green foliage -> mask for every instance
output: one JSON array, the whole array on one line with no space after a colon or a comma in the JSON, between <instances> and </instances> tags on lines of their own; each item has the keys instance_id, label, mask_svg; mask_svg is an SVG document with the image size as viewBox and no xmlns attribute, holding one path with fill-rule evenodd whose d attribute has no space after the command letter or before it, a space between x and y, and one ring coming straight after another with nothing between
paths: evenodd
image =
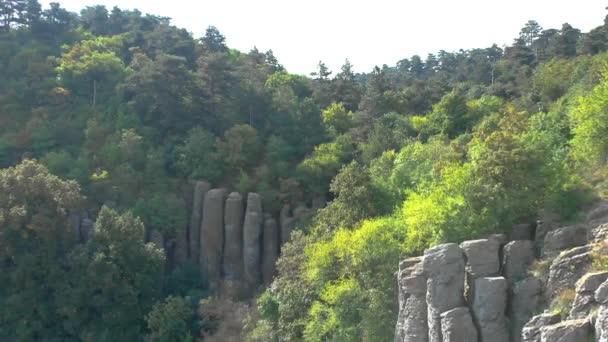
<instances>
[{"instance_id":1,"label":"green foliage","mask_svg":"<svg viewBox=\"0 0 608 342\"><path fill-rule=\"evenodd\" d=\"M203 128L199 127L195 127L189 131L183 144L176 147L175 152L175 160L176 168L186 177L190 179L202 179L210 181L214 181L220 178L222 169L221 160L215 149L215 137L209 132Z\"/></svg>"},{"instance_id":2,"label":"green foliage","mask_svg":"<svg viewBox=\"0 0 608 342\"><path fill-rule=\"evenodd\" d=\"M222 159L230 170L236 171L250 167L257 161L261 146L256 129L248 125L236 125L225 132L223 138L217 142L217 150Z\"/></svg>"},{"instance_id":3,"label":"green foliage","mask_svg":"<svg viewBox=\"0 0 608 342\"><path fill-rule=\"evenodd\" d=\"M66 329L72 334L82 339L113 340L131 340L141 336L144 330L144 316L151 310L153 305L161 296L163 271L165 260L164 251L144 242L144 227L142 222L130 213L120 214L104 206L100 211L90 240L74 249L70 256L71 271L66 280L69 291L64 296L65 307L61 311L64 316Z\"/></svg>"},{"instance_id":4,"label":"green foliage","mask_svg":"<svg viewBox=\"0 0 608 342\"><path fill-rule=\"evenodd\" d=\"M147 326L150 332L148 339L155 342L188 342L194 340L190 330L191 326L191 322L194 313L187 299L180 297L169 296L162 302L155 304L151 312L146 317Z\"/></svg>"},{"instance_id":5,"label":"green foliage","mask_svg":"<svg viewBox=\"0 0 608 342\"><path fill-rule=\"evenodd\" d=\"M322 118L324 126L331 136L337 136L346 133L352 124L352 112L348 112L344 107L343 103L336 103L334 102L327 108L322 112Z\"/></svg>"}]
</instances>

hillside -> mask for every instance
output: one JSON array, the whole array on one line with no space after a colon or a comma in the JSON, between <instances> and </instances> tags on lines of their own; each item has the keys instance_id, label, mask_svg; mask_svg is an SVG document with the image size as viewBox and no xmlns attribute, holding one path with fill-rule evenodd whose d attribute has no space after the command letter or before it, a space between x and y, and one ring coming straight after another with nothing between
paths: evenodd
<instances>
[{"instance_id":1,"label":"hillside","mask_svg":"<svg viewBox=\"0 0 608 342\"><path fill-rule=\"evenodd\" d=\"M606 197L608 167L608 21L587 33L565 24L560 28L542 28L534 19L526 23L512 44L410 57L357 74L347 59L340 70L332 72L322 61L309 76L289 74L272 51L230 49L218 29L210 26L200 39L161 16L101 6L86 7L79 13L69 12L56 3L43 10L38 0L1 0L0 5L0 308L0 340L133 341L245 340L250 341L392 341L399 312L398 285L395 276L401 260L420 255L434 246L485 238L493 234L513 235L514 228L551 218L571 227L585 219L587 209Z\"/></svg>"}]
</instances>

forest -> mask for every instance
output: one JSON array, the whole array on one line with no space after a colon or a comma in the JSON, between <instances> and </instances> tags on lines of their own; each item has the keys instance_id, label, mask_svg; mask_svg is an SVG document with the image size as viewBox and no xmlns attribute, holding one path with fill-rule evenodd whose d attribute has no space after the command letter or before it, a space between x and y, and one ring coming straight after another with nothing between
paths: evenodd
<instances>
[{"instance_id":1,"label":"forest","mask_svg":"<svg viewBox=\"0 0 608 342\"><path fill-rule=\"evenodd\" d=\"M441 242L457 242L511 229L512 225L535 217L541 210L552 210L575 223L579 208L608 193L608 19L587 33L565 23L560 28L544 28L533 19L525 23L510 45L413 56L357 74L347 59L340 70L331 71L322 61L309 76L288 73L271 50L242 52L228 47L224 36L212 25L198 36L172 25L169 18L96 5L74 13L53 2L47 10L36 0L0 0L0 341L229 341L227 333L242 341L392 341L398 307L395 274L400 260ZM191 185L201 180L232 191L260 193L265 211L277 217L284 204L308 203L320 197L327 205L301 220L280 251L274 279L247 298L222 298L209 286L193 264L175 262L170 243L189 228ZM71 235L70 212L86 213L95 226L86 240ZM162 247L149 242L151 231L159 232L166 242Z\"/></svg>"}]
</instances>

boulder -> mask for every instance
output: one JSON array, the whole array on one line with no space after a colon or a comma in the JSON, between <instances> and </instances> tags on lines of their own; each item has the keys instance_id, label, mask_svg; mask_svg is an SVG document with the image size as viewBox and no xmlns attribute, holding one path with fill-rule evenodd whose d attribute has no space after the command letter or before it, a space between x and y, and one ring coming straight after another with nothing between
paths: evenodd
<instances>
[{"instance_id":1,"label":"boulder","mask_svg":"<svg viewBox=\"0 0 608 342\"><path fill-rule=\"evenodd\" d=\"M583 246L579 247L576 247L561 253L554 259L549 269L549 275L546 287L546 295L551 298L562 290L574 288L577 280L581 278L585 274L587 269L591 263L591 259L590 252L592 248L591 246Z\"/></svg>"},{"instance_id":2,"label":"boulder","mask_svg":"<svg viewBox=\"0 0 608 342\"><path fill-rule=\"evenodd\" d=\"M445 312L441 314L441 333L443 337L442 342L478 342L478 334L473 322L469 309L465 307L459 307Z\"/></svg>"},{"instance_id":3,"label":"boulder","mask_svg":"<svg viewBox=\"0 0 608 342\"><path fill-rule=\"evenodd\" d=\"M533 224L528 223L519 224L513 225L509 234L509 241L524 240L533 240L534 236L535 228Z\"/></svg>"},{"instance_id":4,"label":"boulder","mask_svg":"<svg viewBox=\"0 0 608 342\"><path fill-rule=\"evenodd\" d=\"M588 316L592 309L597 306L597 302L595 300L595 292L608 278L608 272L602 272L588 273L578 280L576 284L576 295L569 314L569 319L582 319Z\"/></svg>"},{"instance_id":5,"label":"boulder","mask_svg":"<svg viewBox=\"0 0 608 342\"><path fill-rule=\"evenodd\" d=\"M441 314L449 310L459 307L464 306L464 289L465 269L464 254L461 248L456 244L452 243L436 245L435 247L425 250L422 265L422 270L427 274L427 288L426 299L428 310L429 342L442 342L442 333Z\"/></svg>"},{"instance_id":6,"label":"boulder","mask_svg":"<svg viewBox=\"0 0 608 342\"><path fill-rule=\"evenodd\" d=\"M191 262L195 264L199 264L200 254L200 227L202 219L203 205L205 194L211 189L211 185L209 183L202 181L197 181L194 185L191 215L188 233L189 243L189 253Z\"/></svg>"},{"instance_id":7,"label":"boulder","mask_svg":"<svg viewBox=\"0 0 608 342\"><path fill-rule=\"evenodd\" d=\"M483 277L475 280L473 301L472 304L473 315L479 328L480 342L509 342L509 335L507 321L505 314L507 305L507 281L502 277Z\"/></svg>"},{"instance_id":8,"label":"boulder","mask_svg":"<svg viewBox=\"0 0 608 342\"><path fill-rule=\"evenodd\" d=\"M608 342L608 305L603 305L599 307L595 321L595 337L597 342Z\"/></svg>"},{"instance_id":9,"label":"boulder","mask_svg":"<svg viewBox=\"0 0 608 342\"><path fill-rule=\"evenodd\" d=\"M242 263L243 259L242 255L243 243L243 230L244 208L243 196L237 192L231 192L228 196L225 202L224 221L224 237L223 258L222 269L225 279L232 280L237 280L242 279L243 268Z\"/></svg>"},{"instance_id":10,"label":"boulder","mask_svg":"<svg viewBox=\"0 0 608 342\"><path fill-rule=\"evenodd\" d=\"M224 204L227 192L225 189L212 189L207 192L204 199L201 228L200 233L200 244L201 248L200 253L199 263L203 280L213 288L217 287L220 277L222 258L222 252L224 241L223 235L224 231Z\"/></svg>"},{"instance_id":11,"label":"boulder","mask_svg":"<svg viewBox=\"0 0 608 342\"><path fill-rule=\"evenodd\" d=\"M585 319L579 320L570 320L541 328L541 342L584 342L589 341L591 334L589 321Z\"/></svg>"},{"instance_id":12,"label":"boulder","mask_svg":"<svg viewBox=\"0 0 608 342\"><path fill-rule=\"evenodd\" d=\"M596 301L600 304L608 304L608 281L604 281L596 290L594 294L594 297Z\"/></svg>"},{"instance_id":13,"label":"boulder","mask_svg":"<svg viewBox=\"0 0 608 342\"><path fill-rule=\"evenodd\" d=\"M522 342L541 342L541 328L559 323L561 319L560 315L556 313L543 313L532 318L525 325L522 332L521 339Z\"/></svg>"},{"instance_id":14,"label":"boulder","mask_svg":"<svg viewBox=\"0 0 608 342\"><path fill-rule=\"evenodd\" d=\"M503 250L503 274L508 281L512 283L522 279L527 278L528 269L535 259L535 255L533 243L527 240L518 240L507 243Z\"/></svg>"},{"instance_id":15,"label":"boulder","mask_svg":"<svg viewBox=\"0 0 608 342\"><path fill-rule=\"evenodd\" d=\"M482 239L476 240L466 241L460 244L461 249L463 250L466 257L466 272L473 278L487 277L497 275L500 269L499 254L499 241L492 239Z\"/></svg>"},{"instance_id":16,"label":"boulder","mask_svg":"<svg viewBox=\"0 0 608 342\"><path fill-rule=\"evenodd\" d=\"M395 337L395 342L428 342L428 336L427 308L426 299L426 284L427 280L422 270L421 264L422 258L418 257L404 260L400 264L400 269L398 275L399 299L399 314L396 326Z\"/></svg>"},{"instance_id":17,"label":"boulder","mask_svg":"<svg viewBox=\"0 0 608 342\"><path fill-rule=\"evenodd\" d=\"M276 220L270 215L266 214L265 216L263 232L263 247L262 268L263 284L270 284L275 273L275 263L279 253L278 246L279 243L278 228Z\"/></svg>"},{"instance_id":18,"label":"boulder","mask_svg":"<svg viewBox=\"0 0 608 342\"><path fill-rule=\"evenodd\" d=\"M249 193L248 196L244 222L243 227L243 260L245 280L251 291L261 283L261 243L263 219L261 195L255 193Z\"/></svg>"},{"instance_id":19,"label":"boulder","mask_svg":"<svg viewBox=\"0 0 608 342\"><path fill-rule=\"evenodd\" d=\"M299 203L293 211L293 217L297 220L301 220L307 218L312 214L312 210L307 207L304 203Z\"/></svg>"},{"instance_id":20,"label":"boulder","mask_svg":"<svg viewBox=\"0 0 608 342\"><path fill-rule=\"evenodd\" d=\"M560 220L560 215L557 213L548 210L544 210L539 213L539 218L536 225L535 238L534 243L536 251L540 252L544 243L544 240L547 233L557 228L561 225Z\"/></svg>"},{"instance_id":21,"label":"boulder","mask_svg":"<svg viewBox=\"0 0 608 342\"><path fill-rule=\"evenodd\" d=\"M560 251L574 247L586 245L587 241L586 234L587 230L585 226L580 225L570 226L558 228L551 231L546 234L542 250L542 256L556 256Z\"/></svg>"},{"instance_id":22,"label":"boulder","mask_svg":"<svg viewBox=\"0 0 608 342\"><path fill-rule=\"evenodd\" d=\"M534 277L530 277L513 283L510 289L509 317L510 325L510 334L512 342L520 342L522 339L522 331L527 322L529 321L538 310L540 305L542 289L542 285L540 280ZM540 335L538 335L538 340L540 339ZM552 324L558 321L551 323Z\"/></svg>"}]
</instances>

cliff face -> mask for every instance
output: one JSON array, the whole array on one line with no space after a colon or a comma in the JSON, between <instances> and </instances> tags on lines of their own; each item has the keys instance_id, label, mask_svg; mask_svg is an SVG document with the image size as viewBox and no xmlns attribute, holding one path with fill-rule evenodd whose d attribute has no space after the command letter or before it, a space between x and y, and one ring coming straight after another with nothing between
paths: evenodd
<instances>
[{"instance_id":1,"label":"cliff face","mask_svg":"<svg viewBox=\"0 0 608 342\"><path fill-rule=\"evenodd\" d=\"M606 245L608 230L608 203L600 202L589 209L585 222L572 226L562 226L547 213L536 225L526 224L514 226L509 236L495 235L485 239L438 245L425 251L423 256L404 260L400 263L398 275L399 297L399 315L396 327L395 342L541 342L608 341L608 271L592 267L593 260Z\"/></svg>"}]
</instances>

